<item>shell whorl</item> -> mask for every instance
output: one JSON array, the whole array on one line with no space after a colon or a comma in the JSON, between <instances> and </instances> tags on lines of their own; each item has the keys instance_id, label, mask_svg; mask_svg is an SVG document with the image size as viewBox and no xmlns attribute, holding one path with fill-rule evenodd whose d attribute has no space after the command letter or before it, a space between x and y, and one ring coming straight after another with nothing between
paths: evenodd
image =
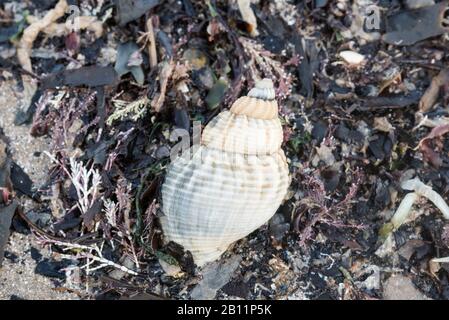
<instances>
[{"instance_id":1,"label":"shell whorl","mask_svg":"<svg viewBox=\"0 0 449 320\"><path fill-rule=\"evenodd\" d=\"M278 106L275 97L275 93L272 81L269 79L264 79L255 83L255 87L250 90L247 96L244 96L235 101L230 110L233 113L239 115L245 115L252 118L267 120L278 118Z\"/></svg>"},{"instance_id":2,"label":"shell whorl","mask_svg":"<svg viewBox=\"0 0 449 320\"><path fill-rule=\"evenodd\" d=\"M248 96L251 97L264 100L274 100L275 98L275 92L272 80L267 78L264 79L257 82L256 81L255 87L249 91Z\"/></svg>"},{"instance_id":3,"label":"shell whorl","mask_svg":"<svg viewBox=\"0 0 449 320\"><path fill-rule=\"evenodd\" d=\"M251 89L247 96L239 98L233 105L229 111L223 111L210 122L205 128L202 135L202 144L208 147L228 152L251 155L261 155L272 154L276 152L280 149L283 139L283 134L282 127L278 118L278 106L276 100L269 98L274 98L274 90L272 81L269 79L265 79L256 83L255 87Z\"/></svg>"}]
</instances>

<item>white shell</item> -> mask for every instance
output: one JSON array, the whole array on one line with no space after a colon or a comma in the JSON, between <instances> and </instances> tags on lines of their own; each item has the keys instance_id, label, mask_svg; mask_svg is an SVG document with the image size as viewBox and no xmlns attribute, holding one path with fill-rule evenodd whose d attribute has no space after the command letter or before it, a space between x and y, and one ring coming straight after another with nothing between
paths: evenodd
<instances>
[{"instance_id":1,"label":"white shell","mask_svg":"<svg viewBox=\"0 0 449 320\"><path fill-rule=\"evenodd\" d=\"M162 200L164 216L160 219L166 241L173 241L181 245L192 253L195 263L199 266L216 259L234 242L244 237L268 221L275 213L285 196L290 182L287 163L284 153L280 147L283 139L282 127L276 113L274 118L270 119L253 118L253 114L265 118L267 113L256 111L247 112L236 103L230 111L224 111L209 123L204 130L200 147L195 151L191 159L178 158L170 165L162 190ZM249 98L260 101L260 106L267 107L266 101L257 98Z\"/></svg>"},{"instance_id":2,"label":"white shell","mask_svg":"<svg viewBox=\"0 0 449 320\"><path fill-rule=\"evenodd\" d=\"M356 52L348 50L346 51L341 51L339 54L340 57L347 63L351 65L358 65L362 63L365 59L365 56Z\"/></svg>"}]
</instances>

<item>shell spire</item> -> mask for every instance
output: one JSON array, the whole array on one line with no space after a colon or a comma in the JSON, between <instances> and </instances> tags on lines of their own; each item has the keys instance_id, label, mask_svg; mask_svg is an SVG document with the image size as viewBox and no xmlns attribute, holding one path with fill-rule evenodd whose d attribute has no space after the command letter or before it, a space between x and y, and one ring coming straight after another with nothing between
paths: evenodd
<instances>
[{"instance_id":1,"label":"shell spire","mask_svg":"<svg viewBox=\"0 0 449 320\"><path fill-rule=\"evenodd\" d=\"M264 100L274 100L275 98L275 92L272 80L268 78L264 78L263 80L257 81L254 88L249 91L248 96Z\"/></svg>"},{"instance_id":2,"label":"shell spire","mask_svg":"<svg viewBox=\"0 0 449 320\"><path fill-rule=\"evenodd\" d=\"M275 92L272 80L267 78L256 82L255 87L250 90L247 96L240 97L232 106L230 110L233 114L240 115L245 115L249 117L264 120L276 119L278 116L278 106L275 97Z\"/></svg>"}]
</instances>

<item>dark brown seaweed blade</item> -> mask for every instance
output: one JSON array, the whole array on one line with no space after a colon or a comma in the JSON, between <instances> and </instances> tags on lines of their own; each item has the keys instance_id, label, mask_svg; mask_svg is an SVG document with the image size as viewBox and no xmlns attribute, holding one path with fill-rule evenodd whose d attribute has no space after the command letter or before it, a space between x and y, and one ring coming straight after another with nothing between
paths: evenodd
<instances>
[{"instance_id":1,"label":"dark brown seaweed blade","mask_svg":"<svg viewBox=\"0 0 449 320\"><path fill-rule=\"evenodd\" d=\"M4 252L6 244L7 244L10 233L9 229L11 225L12 218L16 210L18 204L14 201L13 203L9 205L4 207L0 207L0 265L1 267L4 256Z\"/></svg>"},{"instance_id":2,"label":"dark brown seaweed blade","mask_svg":"<svg viewBox=\"0 0 449 320\"><path fill-rule=\"evenodd\" d=\"M301 36L295 34L293 40L295 47L295 52L304 58L300 62L298 69L299 77L301 85L301 94L302 94L308 97L312 96L314 88L313 83L313 73L314 71L310 61L315 57L308 57L307 52L306 44L302 40Z\"/></svg>"},{"instance_id":3,"label":"dark brown seaweed blade","mask_svg":"<svg viewBox=\"0 0 449 320\"><path fill-rule=\"evenodd\" d=\"M159 0L115 0L115 1L119 23L122 26L129 22L134 20L142 16L149 10L159 4Z\"/></svg>"},{"instance_id":4,"label":"dark brown seaweed blade","mask_svg":"<svg viewBox=\"0 0 449 320\"><path fill-rule=\"evenodd\" d=\"M421 95L421 93L417 91L413 91L407 95L399 95L397 94L389 96L373 97L362 99L363 103L361 107L356 109L360 111L370 110L390 108L402 108L410 106L418 103Z\"/></svg>"},{"instance_id":5,"label":"dark brown seaweed blade","mask_svg":"<svg viewBox=\"0 0 449 320\"><path fill-rule=\"evenodd\" d=\"M137 65L131 66L128 65L131 55L139 51L139 46L133 42L129 42L118 45L117 54L116 62L114 68L120 77L121 76L131 72L137 83L142 84L144 83L145 77L143 70L141 65Z\"/></svg>"},{"instance_id":6,"label":"dark brown seaweed blade","mask_svg":"<svg viewBox=\"0 0 449 320\"><path fill-rule=\"evenodd\" d=\"M86 85L84 86L94 87L115 84L118 80L118 75L112 66L108 66L104 67L100 66L89 66L71 70L66 70L53 74L42 80L41 86L41 90L65 86L76 87Z\"/></svg>"},{"instance_id":7,"label":"dark brown seaweed blade","mask_svg":"<svg viewBox=\"0 0 449 320\"><path fill-rule=\"evenodd\" d=\"M419 41L432 37L437 36L449 31L448 24L444 22L445 11L449 10L449 5L448 1L444 1L435 5L412 10L403 11L388 17L386 23L387 33L383 35L383 40L387 43L403 46L412 45Z\"/></svg>"},{"instance_id":8,"label":"dark brown seaweed blade","mask_svg":"<svg viewBox=\"0 0 449 320\"><path fill-rule=\"evenodd\" d=\"M32 119L36 109L36 104L39 100L43 93L42 89L37 89L32 98L30 102L30 104L26 110L26 111L19 110L15 118L14 124L17 125L27 124L31 122Z\"/></svg>"},{"instance_id":9,"label":"dark brown seaweed blade","mask_svg":"<svg viewBox=\"0 0 449 320\"><path fill-rule=\"evenodd\" d=\"M19 165L14 162L12 162L11 167L11 181L13 185L14 190L18 191L19 195L23 194L31 198L33 198L34 194L33 190L33 183L31 179L30 178Z\"/></svg>"}]
</instances>

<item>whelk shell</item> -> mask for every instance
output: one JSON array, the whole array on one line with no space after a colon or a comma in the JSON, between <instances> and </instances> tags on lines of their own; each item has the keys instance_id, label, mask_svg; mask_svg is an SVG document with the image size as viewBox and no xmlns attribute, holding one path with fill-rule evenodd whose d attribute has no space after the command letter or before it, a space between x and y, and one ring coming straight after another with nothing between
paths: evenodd
<instances>
[{"instance_id":1,"label":"whelk shell","mask_svg":"<svg viewBox=\"0 0 449 320\"><path fill-rule=\"evenodd\" d=\"M278 107L272 82L268 78L258 82L248 95L240 98L234 103L229 111L223 111L208 124L203 131L201 145L196 147L191 158L179 157L169 167L165 181L162 187L162 207L164 215L160 219L166 242L173 241L181 245L192 253L195 263L199 266L217 259L234 242L246 236L268 221L275 213L285 196L290 182L287 161L281 146L283 138L282 128L278 116Z\"/></svg>"}]
</instances>

